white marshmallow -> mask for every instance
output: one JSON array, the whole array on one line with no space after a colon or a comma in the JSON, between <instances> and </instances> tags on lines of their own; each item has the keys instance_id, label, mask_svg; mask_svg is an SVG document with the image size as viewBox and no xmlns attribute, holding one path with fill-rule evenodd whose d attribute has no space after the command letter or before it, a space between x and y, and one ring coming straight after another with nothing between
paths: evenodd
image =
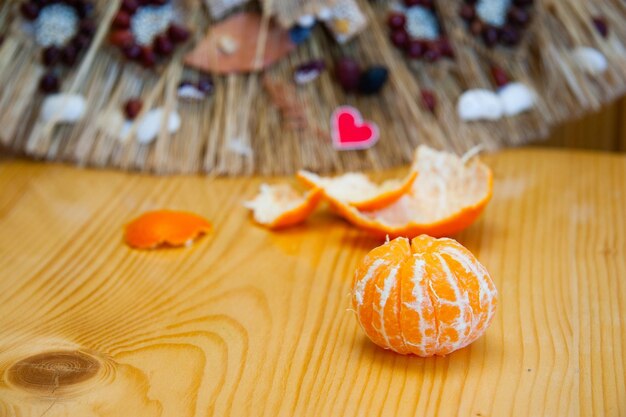
<instances>
[{"instance_id":1,"label":"white marshmallow","mask_svg":"<svg viewBox=\"0 0 626 417\"><path fill-rule=\"evenodd\" d=\"M472 89L464 92L460 97L457 104L457 111L460 118L465 121L482 120L496 120L502 117L503 113L503 106L501 101L497 94L485 89Z\"/></svg>"},{"instance_id":2,"label":"white marshmallow","mask_svg":"<svg viewBox=\"0 0 626 417\"><path fill-rule=\"evenodd\" d=\"M518 82L514 82L506 85L499 89L497 93L502 103L504 113L508 116L513 116L522 113L531 109L534 107L536 99L535 93L530 88L523 84Z\"/></svg>"},{"instance_id":3,"label":"white marshmallow","mask_svg":"<svg viewBox=\"0 0 626 417\"><path fill-rule=\"evenodd\" d=\"M594 48L583 46L575 49L572 53L573 58L582 70L593 75L600 75L608 69L608 62L605 56L598 50Z\"/></svg>"},{"instance_id":4,"label":"white marshmallow","mask_svg":"<svg viewBox=\"0 0 626 417\"><path fill-rule=\"evenodd\" d=\"M55 94L47 97L44 101L41 110L40 116L43 121L46 122L53 120L62 123L72 123L77 121L82 118L86 110L86 101L81 95L69 94Z\"/></svg>"}]
</instances>

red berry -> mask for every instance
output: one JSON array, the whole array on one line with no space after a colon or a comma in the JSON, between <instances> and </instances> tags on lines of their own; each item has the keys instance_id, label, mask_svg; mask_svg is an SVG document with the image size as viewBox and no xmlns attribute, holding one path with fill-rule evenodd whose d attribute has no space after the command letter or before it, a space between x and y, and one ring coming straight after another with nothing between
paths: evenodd
<instances>
[{"instance_id":1,"label":"red berry","mask_svg":"<svg viewBox=\"0 0 626 417\"><path fill-rule=\"evenodd\" d=\"M214 83L212 79L210 78L203 78L198 81L197 85L197 89L202 92L206 94L209 94L213 92L214 88Z\"/></svg>"},{"instance_id":2,"label":"red berry","mask_svg":"<svg viewBox=\"0 0 626 417\"><path fill-rule=\"evenodd\" d=\"M438 48L442 55L449 58L453 58L454 56L454 51L450 42L448 38L444 37L441 37L438 41Z\"/></svg>"},{"instance_id":3,"label":"red berry","mask_svg":"<svg viewBox=\"0 0 626 417\"><path fill-rule=\"evenodd\" d=\"M43 61L46 66L52 66L56 65L59 61L61 56L61 51L55 46L49 46L43 50L42 57L43 57Z\"/></svg>"},{"instance_id":4,"label":"red berry","mask_svg":"<svg viewBox=\"0 0 626 417\"><path fill-rule=\"evenodd\" d=\"M164 56L168 56L172 53L174 49L174 45L170 39L164 34L162 34L155 37L153 43L153 47L156 53Z\"/></svg>"},{"instance_id":5,"label":"red berry","mask_svg":"<svg viewBox=\"0 0 626 417\"><path fill-rule=\"evenodd\" d=\"M480 19L476 19L471 22L470 27L470 31L474 36L478 36L482 34L483 29L484 25Z\"/></svg>"},{"instance_id":6,"label":"red berry","mask_svg":"<svg viewBox=\"0 0 626 417\"><path fill-rule=\"evenodd\" d=\"M140 112L142 108L143 104L141 100L136 98L132 99L130 99L125 103L124 110L127 118L131 120L135 119Z\"/></svg>"},{"instance_id":7,"label":"red berry","mask_svg":"<svg viewBox=\"0 0 626 417\"><path fill-rule=\"evenodd\" d=\"M408 34L407 33L404 29L400 29L393 31L390 36L392 43L397 47L402 49L406 46L410 39Z\"/></svg>"},{"instance_id":8,"label":"red berry","mask_svg":"<svg viewBox=\"0 0 626 417\"><path fill-rule=\"evenodd\" d=\"M404 28L404 27L406 23L406 17L403 13L397 12L393 12L389 14L387 22L388 26L392 29L399 29Z\"/></svg>"},{"instance_id":9,"label":"red berry","mask_svg":"<svg viewBox=\"0 0 626 417\"><path fill-rule=\"evenodd\" d=\"M109 35L109 39L110 43L119 47L123 47L134 42L134 36L130 30L115 30Z\"/></svg>"},{"instance_id":10,"label":"red berry","mask_svg":"<svg viewBox=\"0 0 626 417\"><path fill-rule=\"evenodd\" d=\"M461 7L459 14L460 14L461 18L467 21L469 21L473 20L476 14L475 13L475 8L471 5L467 4L463 4Z\"/></svg>"},{"instance_id":11,"label":"red berry","mask_svg":"<svg viewBox=\"0 0 626 417\"><path fill-rule=\"evenodd\" d=\"M438 47L431 45L430 45L424 54L424 58L429 62L435 62L441 58L441 53L438 48Z\"/></svg>"},{"instance_id":12,"label":"red berry","mask_svg":"<svg viewBox=\"0 0 626 417\"><path fill-rule=\"evenodd\" d=\"M420 5L420 0L404 0L404 3L406 7L410 7Z\"/></svg>"},{"instance_id":13,"label":"red berry","mask_svg":"<svg viewBox=\"0 0 626 417\"><path fill-rule=\"evenodd\" d=\"M483 28L482 35L483 40L486 46L491 48L492 47L496 45L499 39L499 36L498 29L492 26L487 26Z\"/></svg>"},{"instance_id":14,"label":"red berry","mask_svg":"<svg viewBox=\"0 0 626 417\"><path fill-rule=\"evenodd\" d=\"M358 89L361 73L361 69L358 63L354 60L350 58L341 58L336 65L336 76L340 84L344 90L348 91L352 91Z\"/></svg>"},{"instance_id":15,"label":"red berry","mask_svg":"<svg viewBox=\"0 0 626 417\"><path fill-rule=\"evenodd\" d=\"M421 93L421 97L423 106L430 111L434 113L434 111L436 107L436 97L434 93L432 91L428 90L422 90Z\"/></svg>"},{"instance_id":16,"label":"red berry","mask_svg":"<svg viewBox=\"0 0 626 417\"><path fill-rule=\"evenodd\" d=\"M35 20L39 15L40 9L38 5L32 2L27 2L25 3L24 3L20 6L20 10L22 14L26 19L31 20Z\"/></svg>"},{"instance_id":17,"label":"red berry","mask_svg":"<svg viewBox=\"0 0 626 417\"><path fill-rule=\"evenodd\" d=\"M51 72L47 72L49 73L44 74L40 80L39 87L42 92L47 93L57 92L59 89L59 80L55 73Z\"/></svg>"},{"instance_id":18,"label":"red berry","mask_svg":"<svg viewBox=\"0 0 626 417\"><path fill-rule=\"evenodd\" d=\"M530 20L530 16L528 12L522 8L513 6L509 10L507 17L508 17L508 22L515 25L522 27L527 25Z\"/></svg>"},{"instance_id":19,"label":"red berry","mask_svg":"<svg viewBox=\"0 0 626 417\"><path fill-rule=\"evenodd\" d=\"M132 43L132 44L125 45L122 49L122 51L126 58L131 60L135 60L141 57L142 51L141 47L137 44L136 43Z\"/></svg>"},{"instance_id":20,"label":"red berry","mask_svg":"<svg viewBox=\"0 0 626 417\"><path fill-rule=\"evenodd\" d=\"M167 33L170 40L176 43L184 42L188 39L190 35L190 31L186 28L180 25L174 24L176 23L171 23L168 29Z\"/></svg>"},{"instance_id":21,"label":"red berry","mask_svg":"<svg viewBox=\"0 0 626 417\"><path fill-rule=\"evenodd\" d=\"M596 29L601 35L603 38L607 38L608 36L609 31L608 24L605 18L601 16L597 16L592 19L594 25Z\"/></svg>"},{"instance_id":22,"label":"red berry","mask_svg":"<svg viewBox=\"0 0 626 417\"><path fill-rule=\"evenodd\" d=\"M148 46L145 46L141 48L141 55L140 57L141 63L144 67L149 68L154 67L156 64L156 55L152 49L152 48Z\"/></svg>"},{"instance_id":23,"label":"red berry","mask_svg":"<svg viewBox=\"0 0 626 417\"><path fill-rule=\"evenodd\" d=\"M63 48L62 53L62 59L64 64L71 67L72 66L76 63L78 56L78 49L73 45L72 44L68 44Z\"/></svg>"},{"instance_id":24,"label":"red berry","mask_svg":"<svg viewBox=\"0 0 626 417\"><path fill-rule=\"evenodd\" d=\"M117 28L122 29L128 29L130 26L130 15L126 12L122 10L120 10L115 16L112 22L112 25Z\"/></svg>"},{"instance_id":25,"label":"red berry","mask_svg":"<svg viewBox=\"0 0 626 417\"><path fill-rule=\"evenodd\" d=\"M139 4L137 0L123 0L121 5L122 9L129 13L130 14L134 14L138 8Z\"/></svg>"},{"instance_id":26,"label":"red berry","mask_svg":"<svg viewBox=\"0 0 626 417\"><path fill-rule=\"evenodd\" d=\"M509 79L507 74L505 70L498 66L492 66L491 69L491 74L494 81L497 87L501 87L509 83Z\"/></svg>"},{"instance_id":27,"label":"red berry","mask_svg":"<svg viewBox=\"0 0 626 417\"><path fill-rule=\"evenodd\" d=\"M406 52L409 57L413 59L418 59L422 57L427 49L426 45L423 41L419 40L411 40L408 44L406 48Z\"/></svg>"}]
</instances>

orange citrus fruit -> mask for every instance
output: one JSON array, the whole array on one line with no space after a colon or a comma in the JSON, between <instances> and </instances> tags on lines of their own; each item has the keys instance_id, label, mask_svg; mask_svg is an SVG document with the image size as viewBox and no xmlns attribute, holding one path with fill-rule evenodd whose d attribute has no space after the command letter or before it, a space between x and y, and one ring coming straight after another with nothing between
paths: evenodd
<instances>
[{"instance_id":1,"label":"orange citrus fruit","mask_svg":"<svg viewBox=\"0 0 626 417\"><path fill-rule=\"evenodd\" d=\"M424 234L439 237L456 234L473 223L481 213L492 196L493 180L491 170L479 161L474 159L467 161L453 154L434 150L425 146L419 146L411 170L418 173L410 188L390 204L372 210L360 209L349 203L336 192L328 192L326 184L318 176L300 174L299 178L307 185L324 189L326 197L337 212L354 225L382 236L388 235L393 237L400 236L412 237Z\"/></svg>"},{"instance_id":2,"label":"orange citrus fruit","mask_svg":"<svg viewBox=\"0 0 626 417\"><path fill-rule=\"evenodd\" d=\"M162 245L177 246L187 245L193 242L194 239L203 234L208 232L211 228L211 224L206 220L196 214L182 211L162 210L146 212L126 225L125 232L125 240L128 245L134 248L143 249L151 249Z\"/></svg>"},{"instance_id":3,"label":"orange citrus fruit","mask_svg":"<svg viewBox=\"0 0 626 417\"><path fill-rule=\"evenodd\" d=\"M487 271L477 260L470 251L454 240L446 238L438 239L422 234L411 241L405 238L398 238L372 250L359 265L354 275L352 295L352 305L360 324L369 338L379 346L403 354L413 354L424 357L447 354L464 347L476 340L486 331L494 316L497 300L497 291Z\"/></svg>"},{"instance_id":4,"label":"orange citrus fruit","mask_svg":"<svg viewBox=\"0 0 626 417\"><path fill-rule=\"evenodd\" d=\"M321 188L326 198L342 202L361 210L374 210L386 207L399 199L410 190L417 176L417 171L411 171L407 177L401 180L388 180L379 185L372 182L365 174L359 173L347 173L343 175L331 178L327 177L321 177L313 173L306 171L299 171L298 178L309 186Z\"/></svg>"},{"instance_id":5,"label":"orange citrus fruit","mask_svg":"<svg viewBox=\"0 0 626 417\"><path fill-rule=\"evenodd\" d=\"M272 229L277 229L292 226L301 223L307 219L317 206L321 199L322 193L320 189L314 188L304 195L300 195L290 186L286 184L270 185L262 184L258 195L252 200L244 203L244 206L252 210L254 219L257 223Z\"/></svg>"}]
</instances>

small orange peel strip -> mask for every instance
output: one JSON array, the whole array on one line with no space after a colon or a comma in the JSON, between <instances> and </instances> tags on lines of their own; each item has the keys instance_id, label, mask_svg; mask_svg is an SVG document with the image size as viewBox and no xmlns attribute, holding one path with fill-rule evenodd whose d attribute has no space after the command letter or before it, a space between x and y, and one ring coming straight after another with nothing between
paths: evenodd
<instances>
[{"instance_id":1,"label":"small orange peel strip","mask_svg":"<svg viewBox=\"0 0 626 417\"><path fill-rule=\"evenodd\" d=\"M126 225L125 230L125 241L129 246L139 249L152 249L162 246L170 246L174 247L188 245L192 243L195 239L211 230L211 223L202 217L193 213L183 211L163 210L146 212Z\"/></svg>"},{"instance_id":2,"label":"small orange peel strip","mask_svg":"<svg viewBox=\"0 0 626 417\"><path fill-rule=\"evenodd\" d=\"M244 206L252 211L254 220L259 224L271 229L280 229L296 225L302 223L314 212L322 197L322 190L318 188L313 188L303 195L300 194L288 184L280 184L274 185L262 184L259 193L254 199L244 203Z\"/></svg>"}]
</instances>

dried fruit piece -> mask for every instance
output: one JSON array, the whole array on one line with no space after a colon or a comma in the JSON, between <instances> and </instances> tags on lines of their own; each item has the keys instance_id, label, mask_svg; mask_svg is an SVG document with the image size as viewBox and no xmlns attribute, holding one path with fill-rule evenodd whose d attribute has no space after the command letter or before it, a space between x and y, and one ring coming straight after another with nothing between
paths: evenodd
<instances>
[{"instance_id":1,"label":"dried fruit piece","mask_svg":"<svg viewBox=\"0 0 626 417\"><path fill-rule=\"evenodd\" d=\"M271 229L277 229L295 225L304 222L317 206L322 196L322 190L314 188L303 196L299 194L290 186L286 184L272 185L262 184L260 188L260 193L252 200L245 203L244 206L253 211L254 221Z\"/></svg>"},{"instance_id":2,"label":"dried fruit piece","mask_svg":"<svg viewBox=\"0 0 626 417\"><path fill-rule=\"evenodd\" d=\"M141 249L153 249L162 245L171 246L178 246L189 245L195 239L201 235L210 231L211 225L207 220L193 213L181 211L163 210L146 212L126 225L125 232L125 240L128 245L134 248Z\"/></svg>"},{"instance_id":3,"label":"dried fruit piece","mask_svg":"<svg viewBox=\"0 0 626 417\"><path fill-rule=\"evenodd\" d=\"M413 171L409 173L406 178L400 180L396 179L386 181L379 185L372 182L365 174L359 173L349 173L335 177L321 177L313 173L306 171L299 171L298 178L310 187L319 188L323 191L325 197L332 201L336 200L355 207L360 210L374 210L388 206L396 201L405 194L410 191L418 173Z\"/></svg>"}]
</instances>

